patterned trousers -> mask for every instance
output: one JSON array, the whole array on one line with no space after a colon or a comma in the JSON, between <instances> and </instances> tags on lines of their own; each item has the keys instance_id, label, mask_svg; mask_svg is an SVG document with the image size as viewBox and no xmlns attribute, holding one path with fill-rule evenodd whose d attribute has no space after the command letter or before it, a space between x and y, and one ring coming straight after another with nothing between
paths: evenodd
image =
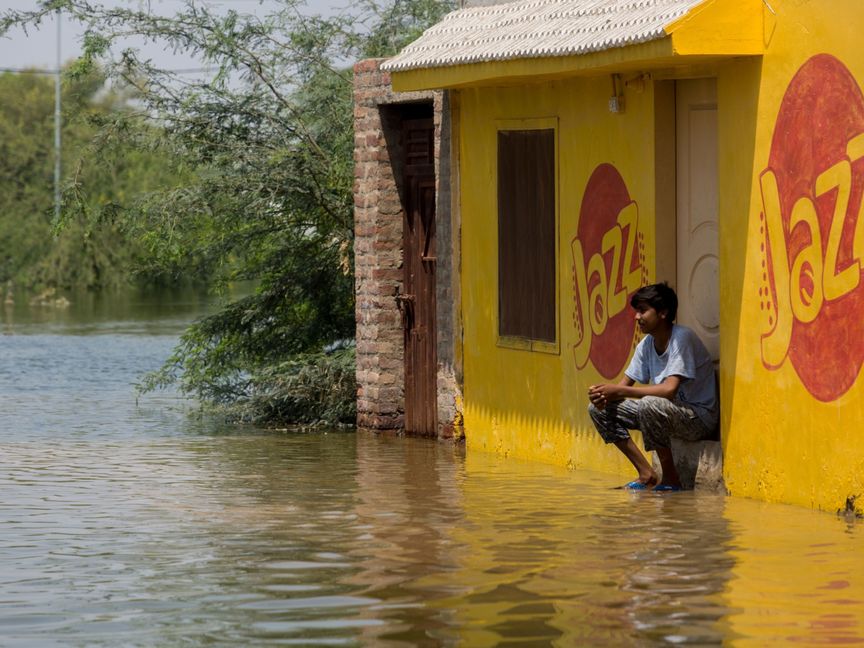
<instances>
[{"instance_id":1,"label":"patterned trousers","mask_svg":"<svg viewBox=\"0 0 864 648\"><path fill-rule=\"evenodd\" d=\"M689 441L697 441L713 437L713 431L704 424L694 410L678 401L652 396L647 396L639 399L627 399L610 403L602 411L590 403L588 411L597 430L606 443L625 441L630 438L628 430L635 429L642 431L645 451L671 447L671 437Z\"/></svg>"}]
</instances>

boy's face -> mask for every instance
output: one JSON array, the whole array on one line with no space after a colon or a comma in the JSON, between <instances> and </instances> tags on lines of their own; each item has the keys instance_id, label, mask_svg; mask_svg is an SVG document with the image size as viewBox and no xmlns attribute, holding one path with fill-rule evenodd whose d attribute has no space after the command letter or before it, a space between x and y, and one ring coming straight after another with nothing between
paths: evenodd
<instances>
[{"instance_id":1,"label":"boy's face","mask_svg":"<svg viewBox=\"0 0 864 648\"><path fill-rule=\"evenodd\" d=\"M636 322L640 330L644 334L652 334L661 326L665 325L666 319L667 311L663 310L659 312L652 306L644 302L638 302L635 307L636 314L635 316Z\"/></svg>"}]
</instances>

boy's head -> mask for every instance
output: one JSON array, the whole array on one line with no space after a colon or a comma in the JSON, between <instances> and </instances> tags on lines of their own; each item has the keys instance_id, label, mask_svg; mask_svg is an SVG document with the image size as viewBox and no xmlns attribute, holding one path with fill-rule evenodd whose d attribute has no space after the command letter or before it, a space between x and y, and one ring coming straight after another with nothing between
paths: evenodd
<instances>
[{"instance_id":1,"label":"boy's head","mask_svg":"<svg viewBox=\"0 0 864 648\"><path fill-rule=\"evenodd\" d=\"M670 323L674 321L677 314L678 300L675 291L665 282L645 286L637 290L630 299L630 304L633 308L637 308L639 304L646 304L655 309L658 313L665 310L667 314L667 319Z\"/></svg>"}]
</instances>

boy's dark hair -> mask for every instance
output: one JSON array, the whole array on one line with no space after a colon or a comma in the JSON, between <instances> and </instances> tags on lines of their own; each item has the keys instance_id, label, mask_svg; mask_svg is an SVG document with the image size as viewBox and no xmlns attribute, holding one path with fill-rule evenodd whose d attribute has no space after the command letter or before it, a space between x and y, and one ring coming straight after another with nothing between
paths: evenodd
<instances>
[{"instance_id":1,"label":"boy's dark hair","mask_svg":"<svg viewBox=\"0 0 864 648\"><path fill-rule=\"evenodd\" d=\"M659 312L665 310L669 321L672 322L676 319L678 304L678 299L675 291L665 282L645 286L637 290L630 299L630 304L634 309L640 304L646 304Z\"/></svg>"}]
</instances>

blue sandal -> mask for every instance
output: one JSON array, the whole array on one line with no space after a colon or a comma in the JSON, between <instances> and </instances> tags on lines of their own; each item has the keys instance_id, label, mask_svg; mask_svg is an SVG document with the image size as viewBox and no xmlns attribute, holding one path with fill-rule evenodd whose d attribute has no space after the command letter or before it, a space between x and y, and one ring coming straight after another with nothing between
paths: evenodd
<instances>
[{"instance_id":1,"label":"blue sandal","mask_svg":"<svg viewBox=\"0 0 864 648\"><path fill-rule=\"evenodd\" d=\"M678 492L682 490L682 487L673 485L665 484L659 484L652 489L653 492L661 493L674 492Z\"/></svg>"},{"instance_id":2,"label":"blue sandal","mask_svg":"<svg viewBox=\"0 0 864 648\"><path fill-rule=\"evenodd\" d=\"M647 490L648 486L644 483L637 480L634 480L624 485L622 488L626 490L639 491Z\"/></svg>"}]
</instances>

